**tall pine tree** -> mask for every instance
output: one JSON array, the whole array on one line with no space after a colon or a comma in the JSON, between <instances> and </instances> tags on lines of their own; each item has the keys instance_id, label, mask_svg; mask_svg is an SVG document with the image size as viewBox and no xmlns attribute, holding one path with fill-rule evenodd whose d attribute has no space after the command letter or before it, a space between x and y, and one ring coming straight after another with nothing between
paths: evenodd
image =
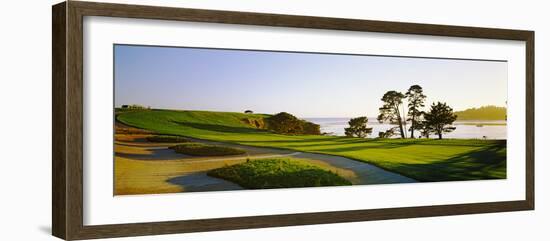
<instances>
[{"instance_id":1,"label":"tall pine tree","mask_svg":"<svg viewBox=\"0 0 550 241\"><path fill-rule=\"evenodd\" d=\"M410 132L410 138L414 138L414 131L422 128L421 119L423 112L420 108L424 107L425 105L424 103L427 96L423 94L423 90L421 86L417 85L412 85L406 93L408 100L408 114L409 118L406 120L411 121L411 127L409 128Z\"/></svg>"},{"instance_id":2,"label":"tall pine tree","mask_svg":"<svg viewBox=\"0 0 550 241\"><path fill-rule=\"evenodd\" d=\"M394 91L389 91L384 94L381 100L383 101L383 106L379 108L379 114L378 118L377 118L379 122L388 121L391 123L398 123L400 132L402 138L406 138L404 129L402 116L400 111L400 107L405 97L405 95L400 92Z\"/></svg>"}]
</instances>

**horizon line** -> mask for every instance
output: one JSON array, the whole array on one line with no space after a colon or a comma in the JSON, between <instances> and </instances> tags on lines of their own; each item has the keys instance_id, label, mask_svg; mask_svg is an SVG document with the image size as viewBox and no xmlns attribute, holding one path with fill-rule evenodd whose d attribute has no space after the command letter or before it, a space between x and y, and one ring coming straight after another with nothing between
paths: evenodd
<instances>
[{"instance_id":1,"label":"horizon line","mask_svg":"<svg viewBox=\"0 0 550 241\"><path fill-rule=\"evenodd\" d=\"M146 109L155 110L160 110L183 111L194 111L215 112L238 113L245 114L244 111L249 109L243 109L245 110L239 112L235 111L217 110L192 109L187 109L167 108L163 108L144 105L138 104L125 104L118 106L114 106L114 109L118 108L122 108L123 105L127 105L129 106L133 105L137 105ZM334 116L330 117L324 116L325 117L313 116L309 116L305 117L291 113L287 112L287 113L298 116L301 118L353 118L362 116L366 116L368 118L372 117L376 118L376 116L361 115L353 116ZM484 105L482 106L474 107L470 107L463 110L452 111L454 112L458 112L474 108L477 109L479 108L491 106L501 108L507 108L506 106L490 105ZM251 114L259 114L272 115L277 113L266 113L256 112L252 110L254 112ZM281 111L284 112L286 111ZM277 112L280 113L282 112Z\"/></svg>"}]
</instances>

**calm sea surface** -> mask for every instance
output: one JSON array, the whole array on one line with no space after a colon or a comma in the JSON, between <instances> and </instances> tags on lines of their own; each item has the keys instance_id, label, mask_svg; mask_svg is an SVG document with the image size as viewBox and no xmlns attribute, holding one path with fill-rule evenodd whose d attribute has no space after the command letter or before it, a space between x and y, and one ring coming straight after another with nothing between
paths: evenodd
<instances>
[{"instance_id":1,"label":"calm sea surface","mask_svg":"<svg viewBox=\"0 0 550 241\"><path fill-rule=\"evenodd\" d=\"M442 135L445 138L476 139L481 139L485 138L490 139L507 139L507 130L506 121L477 121L474 120L470 121L457 121L452 125L457 128L453 132ZM321 125L321 132L332 134L330 135L344 136L344 128L348 127L348 122L350 118L305 118L305 120ZM373 131L369 136L370 138L377 137L380 131L385 131L395 126L385 123L380 124L376 120L376 118L369 117L368 127L372 127ZM419 135L419 131L415 131L415 136ZM407 136L411 135L407 132ZM432 138L437 137L433 135Z\"/></svg>"}]
</instances>

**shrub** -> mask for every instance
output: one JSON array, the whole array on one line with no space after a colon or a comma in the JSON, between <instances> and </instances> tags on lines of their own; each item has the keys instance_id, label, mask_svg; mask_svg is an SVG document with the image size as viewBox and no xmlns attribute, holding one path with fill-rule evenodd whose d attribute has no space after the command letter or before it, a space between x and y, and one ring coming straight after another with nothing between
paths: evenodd
<instances>
[{"instance_id":1,"label":"shrub","mask_svg":"<svg viewBox=\"0 0 550 241\"><path fill-rule=\"evenodd\" d=\"M156 135L154 136L150 136L146 138L149 142L172 143L180 143L189 142L191 141L181 136L163 135Z\"/></svg>"},{"instance_id":2,"label":"shrub","mask_svg":"<svg viewBox=\"0 0 550 241\"><path fill-rule=\"evenodd\" d=\"M351 182L330 171L328 171L299 160L289 158L285 159L277 158L272 158L268 159L261 159L253 160L238 164L224 167L212 170L207 173L210 176L224 179L236 183L245 188L252 189L287 188L296 187L338 186L347 185L351 185Z\"/></svg>"},{"instance_id":3,"label":"shrub","mask_svg":"<svg viewBox=\"0 0 550 241\"><path fill-rule=\"evenodd\" d=\"M303 134L320 135L321 133L319 125L303 120L299 119L293 115L285 112L282 112L267 118L268 125L268 129L272 130L279 134Z\"/></svg>"},{"instance_id":4,"label":"shrub","mask_svg":"<svg viewBox=\"0 0 550 241\"><path fill-rule=\"evenodd\" d=\"M314 135L321 135L320 126L320 125L311 122L305 121L304 121L302 122L303 128L303 134Z\"/></svg>"},{"instance_id":5,"label":"shrub","mask_svg":"<svg viewBox=\"0 0 550 241\"><path fill-rule=\"evenodd\" d=\"M396 135L399 129L399 127L393 127L383 132L381 130L379 133L379 138L390 138Z\"/></svg>"},{"instance_id":6,"label":"shrub","mask_svg":"<svg viewBox=\"0 0 550 241\"><path fill-rule=\"evenodd\" d=\"M266 125L263 118L243 118L242 121L245 124L252 127L260 129L265 129L266 127Z\"/></svg>"},{"instance_id":7,"label":"shrub","mask_svg":"<svg viewBox=\"0 0 550 241\"><path fill-rule=\"evenodd\" d=\"M269 128L277 133L282 134L302 134L303 130L302 122L296 117L290 114L285 112L281 112L268 118Z\"/></svg>"},{"instance_id":8,"label":"shrub","mask_svg":"<svg viewBox=\"0 0 550 241\"><path fill-rule=\"evenodd\" d=\"M172 149L178 153L195 156L217 156L238 155L244 154L247 152L241 149L221 146L210 145L199 143L185 143L187 144L182 144L170 147Z\"/></svg>"}]
</instances>

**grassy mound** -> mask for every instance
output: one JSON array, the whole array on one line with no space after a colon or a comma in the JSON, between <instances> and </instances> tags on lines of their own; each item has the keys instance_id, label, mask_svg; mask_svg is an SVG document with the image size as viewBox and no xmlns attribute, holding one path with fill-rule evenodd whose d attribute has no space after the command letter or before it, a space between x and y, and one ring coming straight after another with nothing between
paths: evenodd
<instances>
[{"instance_id":1,"label":"grassy mound","mask_svg":"<svg viewBox=\"0 0 550 241\"><path fill-rule=\"evenodd\" d=\"M190 142L190 140L180 136L162 135L154 135L156 136L151 136L147 137L147 140L150 142L171 143L181 143Z\"/></svg>"},{"instance_id":2,"label":"grassy mound","mask_svg":"<svg viewBox=\"0 0 550 241\"><path fill-rule=\"evenodd\" d=\"M198 143L185 143L187 144L182 144L170 147L170 148L174 150L178 153L195 156L217 156L238 155L247 153L242 149L220 146L210 145Z\"/></svg>"},{"instance_id":3,"label":"grassy mound","mask_svg":"<svg viewBox=\"0 0 550 241\"><path fill-rule=\"evenodd\" d=\"M261 159L249 161L243 163L212 170L208 172L209 176L220 178L236 183L245 188L254 189L284 188L299 187L339 186L348 185L352 185L349 181L330 171L327 171L299 160L287 158L288 159Z\"/></svg>"}]
</instances>

